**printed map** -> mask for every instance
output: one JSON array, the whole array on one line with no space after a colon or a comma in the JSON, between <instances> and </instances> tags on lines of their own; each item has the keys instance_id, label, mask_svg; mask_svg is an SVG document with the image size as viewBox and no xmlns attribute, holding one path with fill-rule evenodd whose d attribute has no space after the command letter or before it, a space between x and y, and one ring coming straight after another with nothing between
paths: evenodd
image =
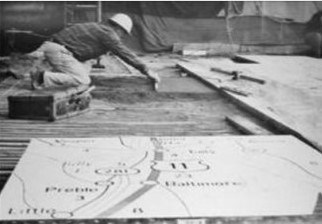
<instances>
[{"instance_id":1,"label":"printed map","mask_svg":"<svg viewBox=\"0 0 322 224\"><path fill-rule=\"evenodd\" d=\"M53 139L47 138L33 139L12 174L0 196L0 220L101 218L137 218L249 216L302 215L313 214L322 192L322 155L310 147L291 136L225 136L223 137L119 137L105 138Z\"/></svg>"}]
</instances>

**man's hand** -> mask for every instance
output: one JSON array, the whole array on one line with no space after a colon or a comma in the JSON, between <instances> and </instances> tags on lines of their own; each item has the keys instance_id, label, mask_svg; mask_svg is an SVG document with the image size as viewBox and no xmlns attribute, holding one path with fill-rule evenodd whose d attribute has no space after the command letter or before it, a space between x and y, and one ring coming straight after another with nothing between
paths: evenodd
<instances>
[{"instance_id":1,"label":"man's hand","mask_svg":"<svg viewBox=\"0 0 322 224\"><path fill-rule=\"evenodd\" d=\"M149 71L145 74L156 83L159 83L160 81L159 75L155 72Z\"/></svg>"}]
</instances>

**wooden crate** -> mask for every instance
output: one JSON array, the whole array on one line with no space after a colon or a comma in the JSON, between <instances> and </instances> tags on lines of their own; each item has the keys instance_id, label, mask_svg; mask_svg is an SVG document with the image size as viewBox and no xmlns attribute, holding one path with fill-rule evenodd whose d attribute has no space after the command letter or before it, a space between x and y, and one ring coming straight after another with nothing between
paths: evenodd
<instances>
[{"instance_id":1,"label":"wooden crate","mask_svg":"<svg viewBox=\"0 0 322 224\"><path fill-rule=\"evenodd\" d=\"M28 91L15 95L8 96L9 112L9 118L18 119L44 120L53 121L60 119L77 115L84 112L88 110L90 105L91 99L90 90L93 89L86 86L78 86L80 87L61 88L57 89Z\"/></svg>"}]
</instances>

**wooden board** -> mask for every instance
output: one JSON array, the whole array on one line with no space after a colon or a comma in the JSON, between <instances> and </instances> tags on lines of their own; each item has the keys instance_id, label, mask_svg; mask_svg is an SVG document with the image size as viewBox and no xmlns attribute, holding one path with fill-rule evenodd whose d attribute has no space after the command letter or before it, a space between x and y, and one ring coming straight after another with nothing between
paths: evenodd
<instances>
[{"instance_id":1,"label":"wooden board","mask_svg":"<svg viewBox=\"0 0 322 224\"><path fill-rule=\"evenodd\" d=\"M314 58L305 56L280 56L258 55L240 55L244 58L258 62L258 64L245 64L231 63L227 64L227 62L221 61L216 62L216 66L220 66L227 67L243 71L247 74L261 77L268 80L272 80L277 82L297 89L306 93L307 95L315 97L322 97L322 81L321 74L322 66L321 59Z\"/></svg>"},{"instance_id":2,"label":"wooden board","mask_svg":"<svg viewBox=\"0 0 322 224\"><path fill-rule=\"evenodd\" d=\"M216 43L174 43L172 52L176 53L180 53L183 55L203 55L201 56L210 55L233 55L234 53L245 54L249 54L256 55L254 54L267 55L292 55L301 54L309 50L309 46L304 44L294 44L286 45L288 44L280 45L252 45L238 44Z\"/></svg>"},{"instance_id":3,"label":"wooden board","mask_svg":"<svg viewBox=\"0 0 322 224\"><path fill-rule=\"evenodd\" d=\"M33 139L0 196L1 206L0 218L5 220L100 218L162 218L185 217L248 216L314 215L322 186L322 155L293 137L289 136L205 137L131 137L64 139Z\"/></svg>"},{"instance_id":4,"label":"wooden board","mask_svg":"<svg viewBox=\"0 0 322 224\"><path fill-rule=\"evenodd\" d=\"M230 124L235 127L243 133L245 134L256 135L269 135L274 134L266 128L261 125L256 124L256 123L249 119L242 116L235 115L237 116L228 116L226 117L226 121Z\"/></svg>"},{"instance_id":5,"label":"wooden board","mask_svg":"<svg viewBox=\"0 0 322 224\"><path fill-rule=\"evenodd\" d=\"M322 211L322 194L320 194L315 208L314 215L306 216L285 216L263 217L253 217L255 216L247 217L214 217L175 218L169 219L171 218L135 219L81 219L69 220L68 222L72 224L81 222L86 224L95 222L97 224L103 223L120 224L120 223L131 224L134 222L138 224L147 224L145 223L157 224L161 223L168 224L200 224L204 223L241 224L284 224L320 224L322 221L322 216L320 215ZM0 186L2 190L4 182L9 178L14 167L21 155L25 150L29 143L29 139L8 138L4 139L0 139L0 145L1 143L0 152L0 157L3 156L11 155L18 160L9 165L9 170L3 170L0 166ZM58 221L54 220L47 220L46 223L51 224ZM33 221L20 221L19 223L36 223ZM9 221L7 223L18 223L16 221ZM39 224L43 223L45 221L38 221ZM0 165L5 165L1 160ZM66 220L61 220L61 222L66 222Z\"/></svg>"},{"instance_id":6,"label":"wooden board","mask_svg":"<svg viewBox=\"0 0 322 224\"><path fill-rule=\"evenodd\" d=\"M223 81L217 78L219 74L215 74L210 71L211 65L207 67L203 65L195 63L181 62L177 64L186 71L204 81L218 90L238 105L273 127L281 133L292 134L298 137L307 143L322 151L322 142L319 134L322 133L322 119L320 115L322 111L322 106L319 102L319 98L310 95L297 89L272 81L268 82L264 85L260 85L249 81L227 82L230 86L235 86L240 90L252 93L246 97L242 95L226 91L220 87L223 86Z\"/></svg>"},{"instance_id":7,"label":"wooden board","mask_svg":"<svg viewBox=\"0 0 322 224\"><path fill-rule=\"evenodd\" d=\"M177 53L181 53L184 55L193 55L197 52L203 52L203 55L224 55L233 54L238 52L240 48L240 45L235 44L219 43L174 43L172 52Z\"/></svg>"}]
</instances>

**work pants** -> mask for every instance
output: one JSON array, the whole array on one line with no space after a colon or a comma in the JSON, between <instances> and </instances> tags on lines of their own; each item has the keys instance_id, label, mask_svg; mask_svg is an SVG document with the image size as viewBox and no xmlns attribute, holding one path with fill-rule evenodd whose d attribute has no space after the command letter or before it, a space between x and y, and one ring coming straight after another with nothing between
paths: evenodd
<instances>
[{"instance_id":1,"label":"work pants","mask_svg":"<svg viewBox=\"0 0 322 224\"><path fill-rule=\"evenodd\" d=\"M52 66L52 71L44 71L44 78L43 87L48 88L48 87L63 86L77 86L82 84L86 85L90 84L90 76L89 78L90 71L90 67L80 62L74 57L72 53L63 46L59 44L49 41L45 41L42 45L36 52L40 53L43 52L43 55L48 62Z\"/></svg>"}]
</instances>

